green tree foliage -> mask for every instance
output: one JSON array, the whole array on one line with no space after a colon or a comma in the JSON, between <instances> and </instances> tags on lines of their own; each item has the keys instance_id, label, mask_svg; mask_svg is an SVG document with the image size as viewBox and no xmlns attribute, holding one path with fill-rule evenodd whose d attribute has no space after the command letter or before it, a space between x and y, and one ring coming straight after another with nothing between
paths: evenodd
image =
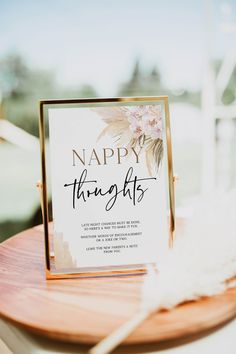
<instances>
[{"instance_id":1,"label":"green tree foliage","mask_svg":"<svg viewBox=\"0 0 236 354\"><path fill-rule=\"evenodd\" d=\"M66 98L95 97L97 94L94 88L90 85L84 85L80 87L71 89L63 88L56 86L54 74L50 71L34 69L29 68L22 57L18 54L10 54L0 60L0 93L2 93L4 104L5 118L32 134L38 136L38 101L41 99Z\"/></svg>"},{"instance_id":2,"label":"green tree foliage","mask_svg":"<svg viewBox=\"0 0 236 354\"><path fill-rule=\"evenodd\" d=\"M155 66L147 72L141 69L139 60L136 60L131 76L129 80L123 84L118 92L118 96L149 96L168 95L171 102L186 102L191 103L195 105L200 105L200 92L192 92L184 90L179 90L179 92L173 92L164 85L161 79L161 76L158 70Z\"/></svg>"},{"instance_id":3,"label":"green tree foliage","mask_svg":"<svg viewBox=\"0 0 236 354\"><path fill-rule=\"evenodd\" d=\"M137 60L134 65L133 71L129 80L122 85L118 95L123 96L127 96L150 95L163 95L165 90L162 84L160 75L155 67L148 73L144 73L141 69L139 60Z\"/></svg>"}]
</instances>

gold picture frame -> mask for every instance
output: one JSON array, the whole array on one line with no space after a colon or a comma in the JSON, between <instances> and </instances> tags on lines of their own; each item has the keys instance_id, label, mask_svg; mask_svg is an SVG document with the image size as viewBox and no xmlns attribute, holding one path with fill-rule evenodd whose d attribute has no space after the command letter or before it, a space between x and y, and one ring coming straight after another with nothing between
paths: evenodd
<instances>
[{"instance_id":1,"label":"gold picture frame","mask_svg":"<svg viewBox=\"0 0 236 354\"><path fill-rule=\"evenodd\" d=\"M73 99L41 100L39 103L39 125L40 141L41 169L42 181L37 185L40 187L41 199L41 205L44 229L45 249L46 278L51 279L79 277L92 277L118 275L143 273L146 269L145 265L142 264L134 267L130 266L122 266L104 267L91 269L75 272L60 272L56 271L53 262L54 257L49 228L49 215L48 192L48 187L46 161L46 129L47 109L50 107L61 107L71 105L72 107L76 105L93 105L95 106L101 104L132 104L153 103L159 101L163 103L165 114L165 124L167 163L168 192L169 206L169 246L172 247L174 238L175 224L175 201L173 167L171 141L170 120L168 96L144 96L140 97L127 97L105 98Z\"/></svg>"}]
</instances>

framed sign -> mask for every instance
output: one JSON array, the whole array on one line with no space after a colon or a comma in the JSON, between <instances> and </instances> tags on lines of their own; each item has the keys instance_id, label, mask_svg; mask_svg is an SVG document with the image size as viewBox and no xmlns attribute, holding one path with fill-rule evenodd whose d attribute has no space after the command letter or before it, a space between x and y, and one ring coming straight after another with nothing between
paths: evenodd
<instances>
[{"instance_id":1,"label":"framed sign","mask_svg":"<svg viewBox=\"0 0 236 354\"><path fill-rule=\"evenodd\" d=\"M94 99L52 100L40 101L40 131L42 174L42 208L45 237L46 271L47 279L77 276L96 276L142 272L146 264L158 262L172 242L175 224L174 213L174 192L168 96L160 97L145 97ZM49 213L48 209L49 193L52 200L53 230L49 232Z\"/></svg>"}]
</instances>

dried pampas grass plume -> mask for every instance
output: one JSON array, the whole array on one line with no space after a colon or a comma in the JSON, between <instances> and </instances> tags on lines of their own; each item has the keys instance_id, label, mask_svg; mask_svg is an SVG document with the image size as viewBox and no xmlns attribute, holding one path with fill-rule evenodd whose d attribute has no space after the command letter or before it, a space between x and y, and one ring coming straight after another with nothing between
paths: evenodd
<instances>
[{"instance_id":1,"label":"dried pampas grass plume","mask_svg":"<svg viewBox=\"0 0 236 354\"><path fill-rule=\"evenodd\" d=\"M186 224L185 228L179 233L177 229L177 235L174 248L169 250L161 262L154 266L148 266L148 271L143 284L142 293L142 297L139 310L134 317L89 351L90 354L104 354L109 353L118 345L146 318L154 312L164 309L169 310L186 301L212 296L223 292L230 287L236 286L236 282L231 280L236 274L236 191L232 191L226 195L216 195L201 202L197 207L191 219Z\"/></svg>"}]
</instances>

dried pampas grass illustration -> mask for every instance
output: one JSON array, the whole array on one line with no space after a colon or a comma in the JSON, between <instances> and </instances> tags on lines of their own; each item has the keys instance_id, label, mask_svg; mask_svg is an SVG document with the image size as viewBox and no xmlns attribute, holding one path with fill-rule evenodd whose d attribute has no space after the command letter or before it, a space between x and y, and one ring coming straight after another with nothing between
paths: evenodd
<instances>
[{"instance_id":1,"label":"dried pampas grass illustration","mask_svg":"<svg viewBox=\"0 0 236 354\"><path fill-rule=\"evenodd\" d=\"M107 134L113 137L115 144L124 146L128 149L134 148L138 146L144 150L145 154L147 168L150 175L157 173L161 164L163 156L163 140L162 136L163 132L162 123L162 112L161 105L140 105L136 106L108 107L98 107L92 110L101 116L106 125L98 137L98 141Z\"/></svg>"}]
</instances>

